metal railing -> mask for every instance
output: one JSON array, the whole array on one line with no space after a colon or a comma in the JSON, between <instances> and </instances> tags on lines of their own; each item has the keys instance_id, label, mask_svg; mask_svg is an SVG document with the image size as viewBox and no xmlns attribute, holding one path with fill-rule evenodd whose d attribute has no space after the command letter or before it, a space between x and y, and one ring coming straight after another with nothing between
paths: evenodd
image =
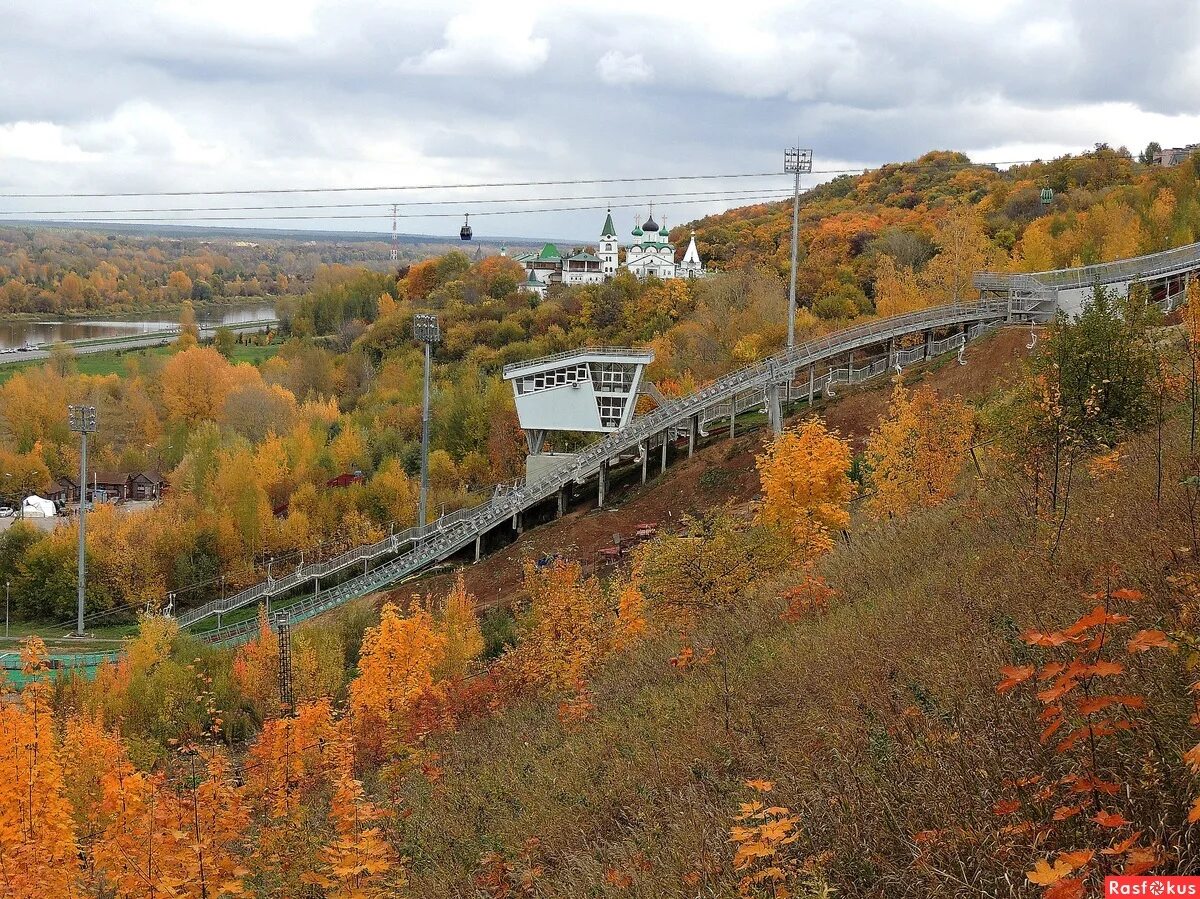
<instances>
[{"instance_id":1,"label":"metal railing","mask_svg":"<svg viewBox=\"0 0 1200 899\"><path fill-rule=\"evenodd\" d=\"M1032 291L1040 289L1089 287L1094 285L1166 276L1200 268L1200 243L1193 243L1178 248L1117 261L1072 268L1029 273L1008 274L983 272L973 275L973 284L980 289L1004 290L1009 289Z\"/></svg>"},{"instance_id":2,"label":"metal railing","mask_svg":"<svg viewBox=\"0 0 1200 899\"><path fill-rule=\"evenodd\" d=\"M526 369L568 359L582 355L615 356L632 357L649 361L653 359L653 352L645 348L616 347L606 346L587 346L523 361L506 364L503 368L503 375L506 379L513 373Z\"/></svg>"},{"instance_id":3,"label":"metal railing","mask_svg":"<svg viewBox=\"0 0 1200 899\"><path fill-rule=\"evenodd\" d=\"M423 540L458 523L471 514L477 507L468 507L447 514L428 524L424 530L416 526L393 534L375 543L357 547L326 560L301 566L278 578L269 578L241 591L180 613L176 618L182 627L187 627L205 618L227 614L262 599L286 593L300 586L338 573L355 564L398 552L400 547Z\"/></svg>"},{"instance_id":4,"label":"metal railing","mask_svg":"<svg viewBox=\"0 0 1200 899\"><path fill-rule=\"evenodd\" d=\"M910 349L901 349L894 352L892 361L894 365L906 366L924 360L927 352L927 347L924 344Z\"/></svg>"}]
</instances>

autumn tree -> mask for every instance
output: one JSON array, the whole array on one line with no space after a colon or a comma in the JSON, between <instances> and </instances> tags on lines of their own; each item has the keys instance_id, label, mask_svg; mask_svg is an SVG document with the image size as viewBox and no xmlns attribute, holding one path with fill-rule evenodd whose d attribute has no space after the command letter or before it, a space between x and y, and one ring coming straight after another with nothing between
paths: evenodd
<instances>
[{"instance_id":1,"label":"autumn tree","mask_svg":"<svg viewBox=\"0 0 1200 899\"><path fill-rule=\"evenodd\" d=\"M332 749L340 739L330 700L326 699L298 703L294 716L266 720L256 741L250 746L245 767L246 799L253 811L258 831L253 862L252 885L266 895L299 895L304 888L300 878L320 867L320 838L312 819L316 813L317 799L326 786L334 761Z\"/></svg>"},{"instance_id":2,"label":"autumn tree","mask_svg":"<svg viewBox=\"0 0 1200 899\"><path fill-rule=\"evenodd\" d=\"M875 518L903 514L916 508L936 506L950 497L967 459L974 430L974 414L959 397L941 399L930 385L923 385L910 392L897 380L886 415L868 441L866 458L874 490L868 501L868 507Z\"/></svg>"},{"instance_id":3,"label":"autumn tree","mask_svg":"<svg viewBox=\"0 0 1200 899\"><path fill-rule=\"evenodd\" d=\"M214 348L190 347L176 354L163 367L161 378L164 404L170 417L191 424L206 420L216 420L220 415L232 385L230 365Z\"/></svg>"},{"instance_id":4,"label":"autumn tree","mask_svg":"<svg viewBox=\"0 0 1200 899\"><path fill-rule=\"evenodd\" d=\"M196 317L194 308L190 300L184 300L180 310L179 335L175 345L181 350L191 349L198 345L200 337L200 332ZM190 282L188 288L190 293Z\"/></svg>"},{"instance_id":5,"label":"autumn tree","mask_svg":"<svg viewBox=\"0 0 1200 899\"><path fill-rule=\"evenodd\" d=\"M613 625L612 642L614 650L620 651L632 647L645 638L649 629L646 613L647 600L641 585L643 564L636 564L628 575L617 579L611 588L617 598L617 613Z\"/></svg>"},{"instance_id":6,"label":"autumn tree","mask_svg":"<svg viewBox=\"0 0 1200 899\"><path fill-rule=\"evenodd\" d=\"M395 604L387 602L381 611L379 624L365 632L360 653L359 676L351 682L349 690L350 707L360 744L367 751L375 753L403 743L408 736L414 710L419 701L438 692L434 673L446 660L447 640L427 611L418 607L403 616Z\"/></svg>"},{"instance_id":7,"label":"autumn tree","mask_svg":"<svg viewBox=\"0 0 1200 899\"><path fill-rule=\"evenodd\" d=\"M328 899L386 899L396 895L396 890L404 885L405 879L398 855L388 842L379 822L386 817L386 813L366 797L362 784L351 772L350 750L334 744L332 767L333 791L328 818L333 830L332 840L320 851L321 863L317 869L301 876L303 881L321 888Z\"/></svg>"},{"instance_id":8,"label":"autumn tree","mask_svg":"<svg viewBox=\"0 0 1200 899\"><path fill-rule=\"evenodd\" d=\"M105 773L101 781L103 807L111 813L108 825L92 846L91 855L97 872L105 883L119 895L133 899L149 899L176 891L186 881L189 851L187 844L188 834L181 828L182 816L162 774L150 774L138 771L127 761Z\"/></svg>"},{"instance_id":9,"label":"autumn tree","mask_svg":"<svg viewBox=\"0 0 1200 899\"><path fill-rule=\"evenodd\" d=\"M849 522L849 503L855 490L849 476L851 457L849 444L819 418L812 418L799 427L786 430L774 439L766 452L758 457L757 463L764 494L762 516L764 522L785 532L804 558L810 558L828 550L833 544L832 531L844 528Z\"/></svg>"},{"instance_id":10,"label":"autumn tree","mask_svg":"<svg viewBox=\"0 0 1200 899\"><path fill-rule=\"evenodd\" d=\"M524 617L521 639L510 660L526 681L549 690L566 690L574 688L589 673L604 651L607 632L607 614L600 586L594 578L584 579L578 562L558 560L540 569L530 561L525 564L523 586L529 597L529 604Z\"/></svg>"},{"instance_id":11,"label":"autumn tree","mask_svg":"<svg viewBox=\"0 0 1200 899\"><path fill-rule=\"evenodd\" d=\"M96 711L81 711L68 716L65 722L60 757L64 774L65 791L74 812L76 831L82 843L87 845L104 830L114 811L103 806L101 784L104 775L127 761L126 748L115 727L105 727L103 714Z\"/></svg>"},{"instance_id":12,"label":"autumn tree","mask_svg":"<svg viewBox=\"0 0 1200 899\"><path fill-rule=\"evenodd\" d=\"M1105 874L1137 875L1152 870L1164 857L1156 831L1139 827L1127 815L1138 816L1138 788L1157 796L1171 792L1163 768L1144 765L1160 743L1161 734L1147 733L1148 698L1137 691L1129 671L1135 656L1174 648L1174 642L1156 626L1133 630L1132 623L1147 597L1136 589L1113 587L1107 575L1104 587L1088 596L1096 605L1063 629L1030 629L1021 636L1029 650L1021 655L1032 662L1003 666L997 691L1040 711L1027 717L1043 745L1046 768L1006 782L1011 794L996 804L995 813L1014 822L1004 833L1038 832L1038 858L1026 878L1044 889L1047 899L1084 896L1086 883ZM1189 821L1200 820L1199 804L1189 814Z\"/></svg>"},{"instance_id":13,"label":"autumn tree","mask_svg":"<svg viewBox=\"0 0 1200 899\"><path fill-rule=\"evenodd\" d=\"M235 681L263 719L277 715L279 711L279 639L267 617L265 606L260 606L258 614L259 629L257 635L238 649L233 661L231 671Z\"/></svg>"},{"instance_id":14,"label":"autumn tree","mask_svg":"<svg viewBox=\"0 0 1200 899\"><path fill-rule=\"evenodd\" d=\"M963 205L954 205L944 216L938 226L935 238L939 251L922 272L922 280L930 298L928 305L973 301L978 298L978 291L973 287L972 278L974 272L994 268L1001 257L987 236L983 220L976 208Z\"/></svg>"},{"instance_id":15,"label":"autumn tree","mask_svg":"<svg viewBox=\"0 0 1200 899\"><path fill-rule=\"evenodd\" d=\"M1189 364L1190 434L1190 451L1195 455L1197 430L1198 390L1200 386L1198 379L1200 355L1200 279L1192 278L1188 280L1185 305L1182 312L1187 344Z\"/></svg>"},{"instance_id":16,"label":"autumn tree","mask_svg":"<svg viewBox=\"0 0 1200 899\"><path fill-rule=\"evenodd\" d=\"M882 316L891 316L911 312L932 304L932 301L920 285L912 269L906 266L898 265L890 255L881 254L876 265L875 278L875 304L877 313Z\"/></svg>"},{"instance_id":17,"label":"autumn tree","mask_svg":"<svg viewBox=\"0 0 1200 899\"><path fill-rule=\"evenodd\" d=\"M633 566L633 582L629 586L642 595L655 615L685 626L710 613L733 609L743 602L748 590L786 563L786 547L775 529L747 525L725 510L702 516L690 516L685 519L683 533L663 535L636 550ZM622 590L621 602L629 606L628 616L632 617L637 605L636 594Z\"/></svg>"},{"instance_id":18,"label":"autumn tree","mask_svg":"<svg viewBox=\"0 0 1200 899\"><path fill-rule=\"evenodd\" d=\"M444 657L435 671L436 680L461 680L468 672L470 666L483 652L485 645L476 609L474 596L466 591L464 574L460 571L437 619L437 627L444 641Z\"/></svg>"},{"instance_id":19,"label":"autumn tree","mask_svg":"<svg viewBox=\"0 0 1200 899\"><path fill-rule=\"evenodd\" d=\"M0 880L4 895L20 899L73 895L80 872L75 829L58 754L59 749L49 701L50 688L45 682L49 661L42 641L33 637L22 648L23 673L32 680L23 691L20 701L0 704L0 791Z\"/></svg>"},{"instance_id":20,"label":"autumn tree","mask_svg":"<svg viewBox=\"0 0 1200 899\"><path fill-rule=\"evenodd\" d=\"M167 280L167 288L173 300L178 301L183 300L189 308L192 288L192 280L185 272L177 270L170 273Z\"/></svg>"}]
</instances>

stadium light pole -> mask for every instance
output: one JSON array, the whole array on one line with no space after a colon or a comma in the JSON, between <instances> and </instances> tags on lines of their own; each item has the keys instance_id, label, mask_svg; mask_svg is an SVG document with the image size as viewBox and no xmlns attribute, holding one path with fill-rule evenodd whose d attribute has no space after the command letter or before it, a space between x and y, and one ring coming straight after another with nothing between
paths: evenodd
<instances>
[{"instance_id":1,"label":"stadium light pole","mask_svg":"<svg viewBox=\"0 0 1200 899\"><path fill-rule=\"evenodd\" d=\"M800 185L800 174L810 173L812 168L812 149L790 148L785 151L784 172L795 174L793 206L793 217L791 241L791 259L789 289L788 334L787 346L790 350L795 344L796 284L798 245L798 216Z\"/></svg>"},{"instance_id":2,"label":"stadium light pole","mask_svg":"<svg viewBox=\"0 0 1200 899\"><path fill-rule=\"evenodd\" d=\"M431 412L430 403L432 352L433 345L440 341L440 330L437 315L417 313L413 318L413 327L414 337L424 344L424 367L421 460L421 474L418 527L423 530L427 522L427 515L429 480L429 453Z\"/></svg>"},{"instance_id":3,"label":"stadium light pole","mask_svg":"<svg viewBox=\"0 0 1200 899\"><path fill-rule=\"evenodd\" d=\"M87 450L88 434L97 431L97 411L95 406L68 405L70 431L81 434L80 488L77 575L77 617L76 636L82 637L84 633L84 617L86 578L85 527L87 504Z\"/></svg>"}]
</instances>

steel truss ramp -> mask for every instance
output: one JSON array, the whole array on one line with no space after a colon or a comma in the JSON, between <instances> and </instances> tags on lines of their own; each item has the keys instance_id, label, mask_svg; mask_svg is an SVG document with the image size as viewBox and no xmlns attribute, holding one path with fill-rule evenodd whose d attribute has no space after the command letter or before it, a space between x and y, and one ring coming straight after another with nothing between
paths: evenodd
<instances>
[{"instance_id":1,"label":"steel truss ramp","mask_svg":"<svg viewBox=\"0 0 1200 899\"><path fill-rule=\"evenodd\" d=\"M472 544L477 538L571 485L582 482L598 472L602 465L622 455L637 455L643 441L657 442L679 429L714 421L722 411L727 419L731 403L738 412L762 403L767 391L803 378L789 397L808 396L809 370L817 366L828 368L822 386L832 383L855 383L888 370L887 359L856 369L852 363L829 368L829 360L850 359L855 352L878 346L890 346L908 335L921 334L933 355L963 346L972 327L976 334L1004 322L1009 313L1008 302L985 301L937 307L864 324L814 339L725 376L689 396L670 401L581 451L570 464L555 470L536 482L497 492L483 505L457 513L456 519L439 527L432 526L393 558L373 569L274 609L272 617L298 623L349 601L401 582ZM237 643L250 638L258 629L256 620L247 620L208 631L202 637L216 643ZM934 342L933 333L948 330L960 332ZM191 622L209 613L189 613ZM244 592L247 601L258 601L249 590Z\"/></svg>"}]
</instances>

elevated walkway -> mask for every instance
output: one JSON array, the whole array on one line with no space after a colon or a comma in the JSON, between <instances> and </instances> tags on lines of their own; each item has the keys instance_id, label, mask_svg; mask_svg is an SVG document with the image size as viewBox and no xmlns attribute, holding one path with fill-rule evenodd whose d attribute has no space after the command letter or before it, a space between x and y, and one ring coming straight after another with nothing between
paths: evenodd
<instances>
[{"instance_id":1,"label":"elevated walkway","mask_svg":"<svg viewBox=\"0 0 1200 899\"><path fill-rule=\"evenodd\" d=\"M519 515L538 504L556 497L569 487L598 477L603 485L609 463L621 457L646 457L650 446L661 446L679 432L696 435L703 426L747 409L789 399L810 398L838 383L856 383L893 369L904 358L910 361L963 348L968 339L1004 322L1009 312L1006 302L986 301L977 303L938 307L865 324L813 340L731 373L691 395L668 402L579 452L571 463L534 482L496 491L489 501L458 514L457 520L435 525L390 560L327 589L316 588L306 596L273 607L272 617L298 622L409 578L472 545L493 528L519 521ZM220 643L238 643L256 632L257 621L250 619L209 629L204 638ZM870 348L883 348L885 357L856 368L853 355ZM216 614L213 603L185 614L188 625ZM239 605L256 602L263 594L246 591L236 598ZM919 346L900 349L901 339L921 334ZM323 571L330 575L338 566L323 562ZM221 613L232 612L236 605L227 600ZM301 572L292 579L292 585L309 578ZM936 340L934 334L949 330L955 332ZM278 594L282 582L269 589Z\"/></svg>"},{"instance_id":2,"label":"elevated walkway","mask_svg":"<svg viewBox=\"0 0 1200 899\"><path fill-rule=\"evenodd\" d=\"M984 299L1002 300L1009 303L1013 320L1047 320L1060 310L1070 315L1077 315L1097 283L1125 294L1134 282L1147 284L1152 302L1169 311L1182 302L1188 279L1200 272L1200 242L1169 250L1112 262L1067 269L1015 274L983 272L974 274L973 283Z\"/></svg>"}]
</instances>

